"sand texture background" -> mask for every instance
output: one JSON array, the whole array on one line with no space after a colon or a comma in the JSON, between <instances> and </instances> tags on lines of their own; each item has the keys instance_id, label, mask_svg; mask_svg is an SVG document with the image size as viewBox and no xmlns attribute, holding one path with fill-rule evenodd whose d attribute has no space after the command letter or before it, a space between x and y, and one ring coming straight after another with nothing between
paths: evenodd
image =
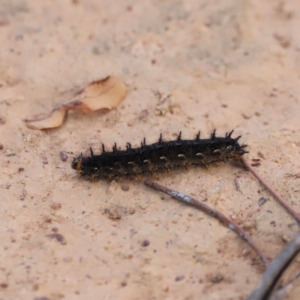
<instances>
[{"instance_id":1,"label":"sand texture background","mask_svg":"<svg viewBox=\"0 0 300 300\"><path fill-rule=\"evenodd\" d=\"M148 143L156 142L161 132L166 140L174 139L181 130L184 138L193 138L199 130L205 138L216 128L219 136L235 128L235 135L242 135L241 142L248 144L247 159L260 158L262 163L256 169L286 200L296 211L300 211L300 100L300 34L300 1L218 0L146 0L140 1L72 0L0 0L0 155L0 299L56 300L61 299L186 299L245 299L257 283L264 269L258 258L238 236L207 215L148 188L140 181L90 182L82 179L70 168L73 157L81 153L87 154L90 146L99 154L103 142L109 149L115 141L123 149L128 141L137 147L145 136ZM274 200L248 172L236 165L227 164L206 170L199 168L160 175L159 183L195 197L227 215L243 226L270 259L274 258L299 229L296 223ZM88 114L71 112L63 126L54 130L39 131L28 129L22 120L35 114L49 112L56 105L67 100L88 83L114 73L128 86L129 92L125 100L113 111ZM299 299L300 288L296 286L287 299ZM68 162L61 161L60 151L68 152ZM296 259L292 268L299 269L300 260Z\"/></svg>"}]
</instances>

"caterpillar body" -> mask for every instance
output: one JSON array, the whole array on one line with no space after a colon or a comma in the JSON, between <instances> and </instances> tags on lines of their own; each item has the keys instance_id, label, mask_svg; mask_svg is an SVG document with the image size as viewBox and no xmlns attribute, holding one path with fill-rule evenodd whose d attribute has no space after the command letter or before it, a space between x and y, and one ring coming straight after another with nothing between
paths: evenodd
<instances>
[{"instance_id":1,"label":"caterpillar body","mask_svg":"<svg viewBox=\"0 0 300 300\"><path fill-rule=\"evenodd\" d=\"M90 147L90 156L85 157L82 154L74 159L72 163L72 168L76 170L82 175L89 177L91 179L104 179L111 180L120 177L136 177L148 174L153 174L178 168L186 168L192 165L207 167L209 164L233 160L238 161L242 155L248 152L244 149L248 146L237 143L241 136L235 138L231 138L233 131L226 133L225 137L217 137L215 129L209 139L200 139L200 131L193 140L183 140L180 132L177 139L169 141L163 141L161 134L158 142L148 145L147 146L145 137L140 147L132 148L130 143L127 143L126 150L118 150L115 143L111 152L105 151L105 147L102 143L102 154L96 156Z\"/></svg>"}]
</instances>

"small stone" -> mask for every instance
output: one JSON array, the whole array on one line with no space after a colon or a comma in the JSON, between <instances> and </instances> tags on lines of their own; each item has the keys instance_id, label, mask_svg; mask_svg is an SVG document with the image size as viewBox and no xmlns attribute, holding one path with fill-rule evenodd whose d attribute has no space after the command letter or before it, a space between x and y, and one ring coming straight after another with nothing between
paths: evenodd
<instances>
[{"instance_id":1,"label":"small stone","mask_svg":"<svg viewBox=\"0 0 300 300\"><path fill-rule=\"evenodd\" d=\"M97 47L93 47L92 49L92 53L95 55L100 55L101 53L100 49Z\"/></svg>"},{"instance_id":2,"label":"small stone","mask_svg":"<svg viewBox=\"0 0 300 300\"><path fill-rule=\"evenodd\" d=\"M116 211L114 210L115 211L110 211L108 214L108 218L112 220L117 220L121 219L122 216Z\"/></svg>"},{"instance_id":3,"label":"small stone","mask_svg":"<svg viewBox=\"0 0 300 300\"><path fill-rule=\"evenodd\" d=\"M267 198L263 197L261 197L258 201L258 205L261 206L265 204L268 200Z\"/></svg>"},{"instance_id":4,"label":"small stone","mask_svg":"<svg viewBox=\"0 0 300 300\"><path fill-rule=\"evenodd\" d=\"M221 282L224 278L222 274L218 273L220 274L215 275L211 280L212 283L217 283Z\"/></svg>"},{"instance_id":5,"label":"small stone","mask_svg":"<svg viewBox=\"0 0 300 300\"><path fill-rule=\"evenodd\" d=\"M165 292L169 292L169 286L168 285L164 285L162 288L163 291Z\"/></svg>"},{"instance_id":6,"label":"small stone","mask_svg":"<svg viewBox=\"0 0 300 300\"><path fill-rule=\"evenodd\" d=\"M179 275L181 276L176 276L175 279L176 282L181 281L186 277L183 275Z\"/></svg>"},{"instance_id":7,"label":"small stone","mask_svg":"<svg viewBox=\"0 0 300 300\"><path fill-rule=\"evenodd\" d=\"M247 221L242 224L243 229L249 229L247 230L255 228L255 222L253 221Z\"/></svg>"},{"instance_id":8,"label":"small stone","mask_svg":"<svg viewBox=\"0 0 300 300\"><path fill-rule=\"evenodd\" d=\"M145 247L149 246L150 244L151 243L147 240L145 240L142 242L142 246Z\"/></svg>"},{"instance_id":9,"label":"small stone","mask_svg":"<svg viewBox=\"0 0 300 300\"><path fill-rule=\"evenodd\" d=\"M291 235L287 234L283 234L281 238L282 238L282 241L286 243L290 242L293 238Z\"/></svg>"},{"instance_id":10,"label":"small stone","mask_svg":"<svg viewBox=\"0 0 300 300\"><path fill-rule=\"evenodd\" d=\"M123 191L128 191L129 190L129 186L127 185L121 185L122 192Z\"/></svg>"},{"instance_id":11,"label":"small stone","mask_svg":"<svg viewBox=\"0 0 300 300\"><path fill-rule=\"evenodd\" d=\"M211 273L207 273L209 274L206 274L206 278L209 282L213 283L217 283L221 282L224 278L224 276L223 275L219 273L215 274Z\"/></svg>"},{"instance_id":12,"label":"small stone","mask_svg":"<svg viewBox=\"0 0 300 300\"><path fill-rule=\"evenodd\" d=\"M265 159L265 156L262 152L258 151L257 154L260 158Z\"/></svg>"},{"instance_id":13,"label":"small stone","mask_svg":"<svg viewBox=\"0 0 300 300\"><path fill-rule=\"evenodd\" d=\"M150 115L150 112L149 111L145 109L146 110L142 110L139 115L139 120L144 121L146 121L148 116Z\"/></svg>"},{"instance_id":14,"label":"small stone","mask_svg":"<svg viewBox=\"0 0 300 300\"><path fill-rule=\"evenodd\" d=\"M276 33L275 32L274 37L280 45L284 48L288 48L290 46L291 42L289 38L290 37L284 36Z\"/></svg>"},{"instance_id":15,"label":"small stone","mask_svg":"<svg viewBox=\"0 0 300 300\"><path fill-rule=\"evenodd\" d=\"M57 210L61 209L62 205L63 204L59 203L53 202L55 203L52 203L50 207L55 210Z\"/></svg>"},{"instance_id":16,"label":"small stone","mask_svg":"<svg viewBox=\"0 0 300 300\"><path fill-rule=\"evenodd\" d=\"M46 235L48 237L52 239L54 239L58 242L63 245L66 245L67 244L65 239L63 235L58 233L54 233Z\"/></svg>"},{"instance_id":17,"label":"small stone","mask_svg":"<svg viewBox=\"0 0 300 300\"><path fill-rule=\"evenodd\" d=\"M68 156L67 152L63 151L60 152L60 157L63 162L66 162L68 160Z\"/></svg>"},{"instance_id":18,"label":"small stone","mask_svg":"<svg viewBox=\"0 0 300 300\"><path fill-rule=\"evenodd\" d=\"M232 221L237 220L237 216L235 215L231 215L231 220L234 220Z\"/></svg>"},{"instance_id":19,"label":"small stone","mask_svg":"<svg viewBox=\"0 0 300 300\"><path fill-rule=\"evenodd\" d=\"M52 218L49 216L45 216L44 219L45 222L50 223L52 222Z\"/></svg>"},{"instance_id":20,"label":"small stone","mask_svg":"<svg viewBox=\"0 0 300 300\"><path fill-rule=\"evenodd\" d=\"M6 152L5 156L12 157L10 156L15 156L16 154L16 153L8 149Z\"/></svg>"},{"instance_id":21,"label":"small stone","mask_svg":"<svg viewBox=\"0 0 300 300\"><path fill-rule=\"evenodd\" d=\"M245 119L249 119L253 116L249 113L242 113L242 115Z\"/></svg>"}]
</instances>

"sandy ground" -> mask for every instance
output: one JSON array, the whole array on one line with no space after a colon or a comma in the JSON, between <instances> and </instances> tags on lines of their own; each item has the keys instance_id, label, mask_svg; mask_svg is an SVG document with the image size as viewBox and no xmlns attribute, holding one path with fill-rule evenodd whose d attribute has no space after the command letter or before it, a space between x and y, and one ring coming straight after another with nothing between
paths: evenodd
<instances>
[{"instance_id":1,"label":"sandy ground","mask_svg":"<svg viewBox=\"0 0 300 300\"><path fill-rule=\"evenodd\" d=\"M260 158L262 163L257 169L296 210L300 211L299 195L300 171L300 104L299 100L300 52L300 1L263 1L145 0L141 1L47 0L40 1L0 0L0 169L0 229L0 299L32 299L36 300L81 299L245 299L257 283L263 271L263 266L249 247L232 232L207 215L148 188L141 181L91 182L80 179L70 166L72 158L92 146L99 153L101 142L110 148L115 141L123 148L128 141L137 147L144 136L149 143L156 141L161 132L169 140L182 131L184 138L192 138L200 130L205 138L216 128L219 136L232 129L249 145L247 159ZM274 258L299 229L293 219L283 210L254 178L241 167L229 164L204 170L200 168L161 175L158 182L198 198L229 216L243 226L270 259ZM65 124L57 130L37 131L28 129L22 120L35 114L48 112L56 105L67 100L86 84L114 73L125 82L129 90L128 96L118 108L107 113L97 112L88 115L80 112L71 112ZM299 285L291 293L288 299L299 299ZM60 150L69 152L67 163L60 159ZM294 269L299 268L300 260L295 260Z\"/></svg>"}]
</instances>

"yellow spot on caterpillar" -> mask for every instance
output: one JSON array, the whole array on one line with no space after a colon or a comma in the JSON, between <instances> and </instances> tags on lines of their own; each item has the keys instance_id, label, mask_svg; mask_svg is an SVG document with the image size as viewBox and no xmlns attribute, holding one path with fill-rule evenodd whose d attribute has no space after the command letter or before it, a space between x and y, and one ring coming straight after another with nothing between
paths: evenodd
<instances>
[{"instance_id":1,"label":"yellow spot on caterpillar","mask_svg":"<svg viewBox=\"0 0 300 300\"><path fill-rule=\"evenodd\" d=\"M217 149L213 151L214 154L218 154L222 152L218 149Z\"/></svg>"},{"instance_id":2,"label":"yellow spot on caterpillar","mask_svg":"<svg viewBox=\"0 0 300 300\"><path fill-rule=\"evenodd\" d=\"M181 158L185 158L185 155L183 154L178 154L178 157Z\"/></svg>"},{"instance_id":3,"label":"yellow spot on caterpillar","mask_svg":"<svg viewBox=\"0 0 300 300\"><path fill-rule=\"evenodd\" d=\"M208 170L209 170L209 165L207 164L202 164L205 169Z\"/></svg>"},{"instance_id":4,"label":"yellow spot on caterpillar","mask_svg":"<svg viewBox=\"0 0 300 300\"><path fill-rule=\"evenodd\" d=\"M170 169L167 167L165 167L165 170L168 172L166 173L170 173Z\"/></svg>"},{"instance_id":5,"label":"yellow spot on caterpillar","mask_svg":"<svg viewBox=\"0 0 300 300\"><path fill-rule=\"evenodd\" d=\"M167 158L165 156L161 156L160 159L161 160L167 161Z\"/></svg>"},{"instance_id":6,"label":"yellow spot on caterpillar","mask_svg":"<svg viewBox=\"0 0 300 300\"><path fill-rule=\"evenodd\" d=\"M150 164L151 163L150 160L144 160L143 163L147 163Z\"/></svg>"},{"instance_id":7,"label":"yellow spot on caterpillar","mask_svg":"<svg viewBox=\"0 0 300 300\"><path fill-rule=\"evenodd\" d=\"M81 159L76 165L76 168L75 169L80 172L81 171L82 161Z\"/></svg>"},{"instance_id":8,"label":"yellow spot on caterpillar","mask_svg":"<svg viewBox=\"0 0 300 300\"><path fill-rule=\"evenodd\" d=\"M155 179L159 179L159 177L157 173L155 172L152 173L152 174Z\"/></svg>"},{"instance_id":9,"label":"yellow spot on caterpillar","mask_svg":"<svg viewBox=\"0 0 300 300\"><path fill-rule=\"evenodd\" d=\"M201 153L196 153L196 156L202 158L205 156Z\"/></svg>"},{"instance_id":10,"label":"yellow spot on caterpillar","mask_svg":"<svg viewBox=\"0 0 300 300\"><path fill-rule=\"evenodd\" d=\"M138 181L142 180L141 179L141 178L140 174L136 174L138 175L135 175L135 179Z\"/></svg>"}]
</instances>

